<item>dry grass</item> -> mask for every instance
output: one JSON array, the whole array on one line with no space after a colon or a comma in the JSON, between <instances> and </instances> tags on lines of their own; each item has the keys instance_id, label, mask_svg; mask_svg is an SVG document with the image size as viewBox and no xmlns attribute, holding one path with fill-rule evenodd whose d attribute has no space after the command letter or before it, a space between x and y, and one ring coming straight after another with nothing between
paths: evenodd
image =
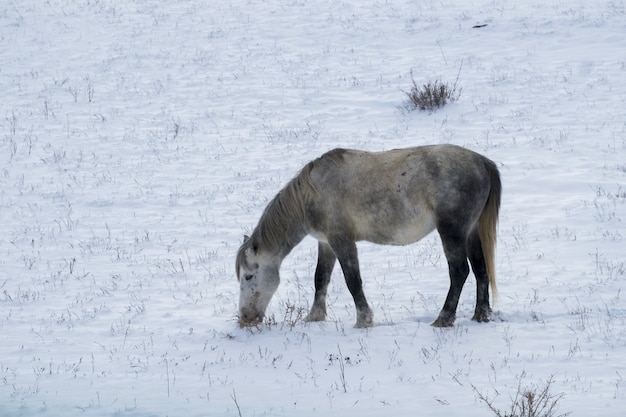
<instances>
[{"instance_id":1,"label":"dry grass","mask_svg":"<svg viewBox=\"0 0 626 417\"><path fill-rule=\"evenodd\" d=\"M550 394L550 388L553 381L550 377L543 387L533 385L529 387L523 387L519 384L515 396L511 398L511 405L509 411L503 411L495 407L493 400L481 393L474 386L473 388L479 399L486 404L496 417L566 417L571 413L556 414L558 402L563 398L563 394Z\"/></svg>"},{"instance_id":2,"label":"dry grass","mask_svg":"<svg viewBox=\"0 0 626 417\"><path fill-rule=\"evenodd\" d=\"M405 92L407 99L405 103L405 110L410 111L418 109L424 111L432 111L445 105L449 102L454 102L460 97L461 89L458 88L458 83L461 67L460 68L455 81L452 85L445 83L438 79L434 81L430 80L421 85L416 82L411 71L411 76L412 86L409 92Z\"/></svg>"}]
</instances>

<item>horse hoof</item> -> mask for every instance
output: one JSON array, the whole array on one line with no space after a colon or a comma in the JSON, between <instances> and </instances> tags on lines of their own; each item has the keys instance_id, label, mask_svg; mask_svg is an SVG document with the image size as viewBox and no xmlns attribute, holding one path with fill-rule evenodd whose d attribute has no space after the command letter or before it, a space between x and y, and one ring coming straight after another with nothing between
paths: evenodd
<instances>
[{"instance_id":1,"label":"horse hoof","mask_svg":"<svg viewBox=\"0 0 626 417\"><path fill-rule=\"evenodd\" d=\"M492 311L491 308L487 307L488 308L477 308L471 320L481 323L486 323L491 321L491 315Z\"/></svg>"},{"instance_id":2,"label":"horse hoof","mask_svg":"<svg viewBox=\"0 0 626 417\"><path fill-rule=\"evenodd\" d=\"M315 315L309 314L303 319L305 323L306 322L318 322L323 321L325 320L325 316Z\"/></svg>"},{"instance_id":3,"label":"horse hoof","mask_svg":"<svg viewBox=\"0 0 626 417\"><path fill-rule=\"evenodd\" d=\"M365 322L358 322L358 320L354 327L355 328L368 328L373 327L373 321Z\"/></svg>"},{"instance_id":4,"label":"horse hoof","mask_svg":"<svg viewBox=\"0 0 626 417\"><path fill-rule=\"evenodd\" d=\"M305 322L317 322L324 321L326 318L326 309L325 307L321 307L314 305L311 309L309 313L304 319Z\"/></svg>"},{"instance_id":5,"label":"horse hoof","mask_svg":"<svg viewBox=\"0 0 626 417\"><path fill-rule=\"evenodd\" d=\"M439 316L432 324L431 322L431 326L436 327L453 327L454 325L455 318L454 316L450 317L445 317Z\"/></svg>"},{"instance_id":6,"label":"horse hoof","mask_svg":"<svg viewBox=\"0 0 626 417\"><path fill-rule=\"evenodd\" d=\"M373 319L373 312L369 311L365 313L360 313L357 315L357 319L356 323L354 327L357 328L366 328L373 327L374 324Z\"/></svg>"},{"instance_id":7,"label":"horse hoof","mask_svg":"<svg viewBox=\"0 0 626 417\"><path fill-rule=\"evenodd\" d=\"M481 314L474 314L474 317L473 315L472 320L480 323L487 323L491 321L491 319L490 314L487 314L483 313Z\"/></svg>"}]
</instances>

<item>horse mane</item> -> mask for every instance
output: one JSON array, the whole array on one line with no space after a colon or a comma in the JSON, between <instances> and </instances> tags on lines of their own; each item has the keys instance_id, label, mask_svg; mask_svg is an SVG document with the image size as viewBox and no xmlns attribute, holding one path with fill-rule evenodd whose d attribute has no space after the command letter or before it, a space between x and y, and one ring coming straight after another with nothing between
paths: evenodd
<instances>
[{"instance_id":1,"label":"horse mane","mask_svg":"<svg viewBox=\"0 0 626 417\"><path fill-rule=\"evenodd\" d=\"M250 237L246 239L237 252L236 263L237 276L239 279L239 268L245 264L245 250L251 247L254 252L261 247L266 248L280 248L287 247L291 248L300 242L294 240L300 238L300 231L305 228L307 221L307 206L312 197L317 193L310 176L311 172L321 158L310 162L272 199L263 212L255 229Z\"/></svg>"},{"instance_id":2,"label":"horse mane","mask_svg":"<svg viewBox=\"0 0 626 417\"><path fill-rule=\"evenodd\" d=\"M281 244L285 239L289 240L297 229L301 229L302 225L306 224L307 212L307 204L316 192L311 180L310 174L316 161L313 161L306 165L273 199L265 209L252 236L258 238L258 242L264 246L275 247ZM286 242L294 245L299 242Z\"/></svg>"}]
</instances>

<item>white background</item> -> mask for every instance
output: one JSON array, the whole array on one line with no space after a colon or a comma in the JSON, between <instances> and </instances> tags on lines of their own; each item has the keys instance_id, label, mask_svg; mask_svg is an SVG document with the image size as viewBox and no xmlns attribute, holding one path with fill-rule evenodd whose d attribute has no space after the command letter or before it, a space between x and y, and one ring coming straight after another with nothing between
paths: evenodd
<instances>
[{"instance_id":1,"label":"white background","mask_svg":"<svg viewBox=\"0 0 626 417\"><path fill-rule=\"evenodd\" d=\"M205 1L8 0L0 9L0 414L15 416L245 416L492 415L479 393L505 413L519 388L550 385L551 394L562 395L557 412L580 416L623 416L626 409L626 256L623 250L626 236L626 7L623 1L305 1ZM267 312L272 321L255 329L240 329L236 322L238 291L233 259L244 233L250 233L266 204L306 162L337 146L374 150L451 142L477 151L498 162L503 183L497 264L500 295L492 324L471 322L476 290L471 275L463 293L454 329L431 328L448 290L447 266L436 233L407 248L359 244L364 289L375 313L375 328L354 330L354 306L337 267L329 292L329 321L309 325L297 320L312 304L316 243L308 237L283 263L281 285ZM418 84L437 79L452 84L459 73L460 100L433 113L403 110L412 77Z\"/></svg>"}]
</instances>

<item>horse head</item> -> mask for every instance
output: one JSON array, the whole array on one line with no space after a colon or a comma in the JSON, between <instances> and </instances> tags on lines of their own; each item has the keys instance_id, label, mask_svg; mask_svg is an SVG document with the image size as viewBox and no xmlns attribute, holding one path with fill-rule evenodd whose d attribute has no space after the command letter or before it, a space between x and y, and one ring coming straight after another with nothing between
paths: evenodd
<instances>
[{"instance_id":1,"label":"horse head","mask_svg":"<svg viewBox=\"0 0 626 417\"><path fill-rule=\"evenodd\" d=\"M280 259L260 248L257 242L245 235L244 242L238 252L236 266L237 277L240 284L239 317L239 323L242 327L257 324L263 320L266 309L280 282L279 271Z\"/></svg>"}]
</instances>

